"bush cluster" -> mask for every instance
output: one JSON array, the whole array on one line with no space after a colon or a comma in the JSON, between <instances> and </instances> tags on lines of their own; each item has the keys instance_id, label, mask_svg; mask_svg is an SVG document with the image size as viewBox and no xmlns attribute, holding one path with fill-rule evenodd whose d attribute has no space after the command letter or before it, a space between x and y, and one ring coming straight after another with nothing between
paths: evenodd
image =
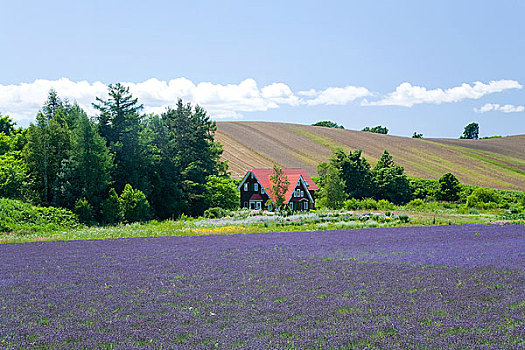
<instances>
[{"instance_id":1,"label":"bush cluster","mask_svg":"<svg viewBox=\"0 0 525 350\"><path fill-rule=\"evenodd\" d=\"M13 200L4 198L0 198L0 232L21 231L29 231L34 232L42 230L53 231L68 228L74 228L80 225L78 218L74 213L67 209L51 207L39 207L17 200Z\"/></svg>"}]
</instances>

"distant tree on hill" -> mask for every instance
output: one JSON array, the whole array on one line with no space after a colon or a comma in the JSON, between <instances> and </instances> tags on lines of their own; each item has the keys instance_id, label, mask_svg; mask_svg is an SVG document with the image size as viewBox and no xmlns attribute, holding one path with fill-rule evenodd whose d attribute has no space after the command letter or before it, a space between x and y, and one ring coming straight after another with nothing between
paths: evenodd
<instances>
[{"instance_id":1,"label":"distant tree on hill","mask_svg":"<svg viewBox=\"0 0 525 350\"><path fill-rule=\"evenodd\" d=\"M418 133L414 132L412 136L412 138L423 138L423 134L422 133Z\"/></svg>"},{"instance_id":2,"label":"distant tree on hill","mask_svg":"<svg viewBox=\"0 0 525 350\"><path fill-rule=\"evenodd\" d=\"M382 134L388 134L388 129L387 127L383 127L380 125L373 127L372 128L368 127L363 128L362 131L375 133Z\"/></svg>"},{"instance_id":3,"label":"distant tree on hill","mask_svg":"<svg viewBox=\"0 0 525 350\"><path fill-rule=\"evenodd\" d=\"M479 127L478 123L473 122L464 127L464 131L462 136L460 136L460 139L478 139L479 137Z\"/></svg>"},{"instance_id":4,"label":"distant tree on hill","mask_svg":"<svg viewBox=\"0 0 525 350\"><path fill-rule=\"evenodd\" d=\"M338 125L337 123L330 121L320 121L313 124L311 125L314 126L320 126L324 127L335 128L343 129L345 128L341 125Z\"/></svg>"}]
</instances>

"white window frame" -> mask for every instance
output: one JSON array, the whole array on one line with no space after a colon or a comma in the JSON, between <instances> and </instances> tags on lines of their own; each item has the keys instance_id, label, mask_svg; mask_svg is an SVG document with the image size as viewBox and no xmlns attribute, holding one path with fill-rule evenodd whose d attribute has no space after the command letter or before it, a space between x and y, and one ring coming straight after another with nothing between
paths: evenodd
<instances>
[{"instance_id":1,"label":"white window frame","mask_svg":"<svg viewBox=\"0 0 525 350\"><path fill-rule=\"evenodd\" d=\"M295 191L294 196L296 197L300 197L300 190L298 187Z\"/></svg>"},{"instance_id":2,"label":"white window frame","mask_svg":"<svg viewBox=\"0 0 525 350\"><path fill-rule=\"evenodd\" d=\"M309 208L309 203L310 202L306 201L305 200L303 208L304 210L308 210Z\"/></svg>"},{"instance_id":3,"label":"white window frame","mask_svg":"<svg viewBox=\"0 0 525 350\"><path fill-rule=\"evenodd\" d=\"M248 184L249 183L245 183L244 186L244 191L248 191L248 187L249 189Z\"/></svg>"},{"instance_id":4,"label":"white window frame","mask_svg":"<svg viewBox=\"0 0 525 350\"><path fill-rule=\"evenodd\" d=\"M262 207L262 203L261 201L257 201L255 205L256 209L256 210L260 210Z\"/></svg>"},{"instance_id":5,"label":"white window frame","mask_svg":"<svg viewBox=\"0 0 525 350\"><path fill-rule=\"evenodd\" d=\"M254 191L257 192L258 192L258 183L254 183Z\"/></svg>"},{"instance_id":6,"label":"white window frame","mask_svg":"<svg viewBox=\"0 0 525 350\"><path fill-rule=\"evenodd\" d=\"M304 197L304 192L305 191L301 190L301 197Z\"/></svg>"}]
</instances>

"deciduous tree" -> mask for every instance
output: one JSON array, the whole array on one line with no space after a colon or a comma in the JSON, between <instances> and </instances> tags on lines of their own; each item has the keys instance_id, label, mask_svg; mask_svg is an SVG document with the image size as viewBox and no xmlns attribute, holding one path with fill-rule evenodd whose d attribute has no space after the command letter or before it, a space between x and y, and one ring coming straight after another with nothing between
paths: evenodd
<instances>
[{"instance_id":1,"label":"deciduous tree","mask_svg":"<svg viewBox=\"0 0 525 350\"><path fill-rule=\"evenodd\" d=\"M271 191L275 200L276 208L281 208L285 200L285 194L287 190L290 183L287 177L282 169L275 164L273 167L273 172L270 178L272 184L271 187Z\"/></svg>"}]
</instances>

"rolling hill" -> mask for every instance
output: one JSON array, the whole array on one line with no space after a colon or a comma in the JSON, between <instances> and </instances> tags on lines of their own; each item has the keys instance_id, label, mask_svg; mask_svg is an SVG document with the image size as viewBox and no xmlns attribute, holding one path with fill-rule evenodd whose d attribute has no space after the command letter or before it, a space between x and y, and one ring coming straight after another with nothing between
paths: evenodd
<instances>
[{"instance_id":1,"label":"rolling hill","mask_svg":"<svg viewBox=\"0 0 525 350\"><path fill-rule=\"evenodd\" d=\"M223 159L228 161L233 177L242 177L248 169L272 167L274 163L282 167L301 167L313 176L318 175L316 170L318 163L326 161L338 146L346 151L360 149L373 167L385 149L391 153L396 163L404 167L408 176L436 179L447 172L453 172L462 183L505 189L525 190L525 135L520 135L481 140L437 139L416 139L357 131L295 124L266 122L217 122L216 139L222 143L224 148Z\"/></svg>"}]
</instances>

